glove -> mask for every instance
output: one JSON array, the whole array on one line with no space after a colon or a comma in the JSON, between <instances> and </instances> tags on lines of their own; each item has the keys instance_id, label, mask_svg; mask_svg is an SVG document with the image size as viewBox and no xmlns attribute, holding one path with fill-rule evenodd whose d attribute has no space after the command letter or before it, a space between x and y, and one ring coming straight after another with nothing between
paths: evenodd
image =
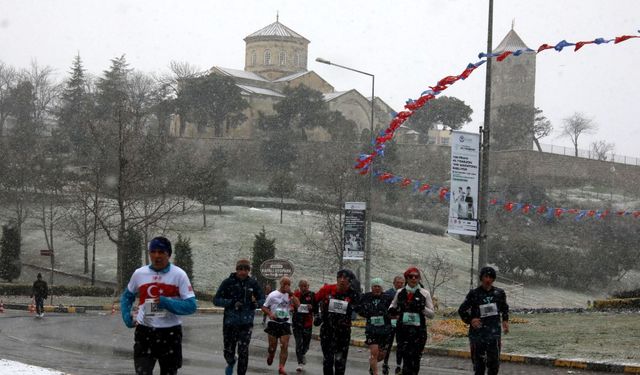
<instances>
[{"instance_id":1,"label":"glove","mask_svg":"<svg viewBox=\"0 0 640 375\"><path fill-rule=\"evenodd\" d=\"M315 314L317 315L314 315L313 325L317 327L321 325L322 323L322 319L320 315L319 314Z\"/></svg>"},{"instance_id":2,"label":"glove","mask_svg":"<svg viewBox=\"0 0 640 375\"><path fill-rule=\"evenodd\" d=\"M234 305L235 309L238 310L243 306L243 303L240 301L236 301Z\"/></svg>"}]
</instances>

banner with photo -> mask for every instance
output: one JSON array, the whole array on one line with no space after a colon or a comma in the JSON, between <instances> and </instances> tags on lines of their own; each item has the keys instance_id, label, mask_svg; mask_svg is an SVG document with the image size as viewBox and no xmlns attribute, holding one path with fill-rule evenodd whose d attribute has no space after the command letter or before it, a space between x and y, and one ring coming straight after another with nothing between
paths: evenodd
<instances>
[{"instance_id":1,"label":"banner with photo","mask_svg":"<svg viewBox=\"0 0 640 375\"><path fill-rule=\"evenodd\" d=\"M477 236L478 185L480 165L479 160L480 138L479 134L470 133L457 131L453 131L451 139L451 176L449 208L448 233L472 236Z\"/></svg>"},{"instance_id":2,"label":"banner with photo","mask_svg":"<svg viewBox=\"0 0 640 375\"><path fill-rule=\"evenodd\" d=\"M344 233L343 240L343 259L348 260L363 260L365 253L366 203L364 202L345 202L345 207L343 229Z\"/></svg>"}]
</instances>

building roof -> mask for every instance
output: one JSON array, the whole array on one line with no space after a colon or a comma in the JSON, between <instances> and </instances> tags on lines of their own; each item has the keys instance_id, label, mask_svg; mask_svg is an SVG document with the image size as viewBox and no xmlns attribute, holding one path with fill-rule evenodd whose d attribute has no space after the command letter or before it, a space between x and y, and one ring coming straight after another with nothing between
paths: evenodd
<instances>
[{"instance_id":1,"label":"building roof","mask_svg":"<svg viewBox=\"0 0 640 375\"><path fill-rule=\"evenodd\" d=\"M353 90L347 90L349 91L344 91L327 93L323 94L324 100L327 102L335 99L351 91L355 91Z\"/></svg>"},{"instance_id":2,"label":"building roof","mask_svg":"<svg viewBox=\"0 0 640 375\"><path fill-rule=\"evenodd\" d=\"M270 37L289 38L300 39L309 42L308 40L296 32L284 25L278 21L273 23L247 36L244 41L251 38Z\"/></svg>"},{"instance_id":3,"label":"building roof","mask_svg":"<svg viewBox=\"0 0 640 375\"><path fill-rule=\"evenodd\" d=\"M285 82L298 78L307 74L311 72L309 71L301 71L275 80L272 82Z\"/></svg>"},{"instance_id":4,"label":"building roof","mask_svg":"<svg viewBox=\"0 0 640 375\"><path fill-rule=\"evenodd\" d=\"M285 95L283 95L273 90L252 86L244 85L237 84L238 87L247 92L251 94L264 95L278 97L285 97Z\"/></svg>"},{"instance_id":5,"label":"building roof","mask_svg":"<svg viewBox=\"0 0 640 375\"><path fill-rule=\"evenodd\" d=\"M247 71L234 69L225 68L217 66L211 68L212 71L217 71L222 74L233 77L238 78L253 80L265 82L269 82L268 80L262 77L255 73Z\"/></svg>"},{"instance_id":6,"label":"building roof","mask_svg":"<svg viewBox=\"0 0 640 375\"><path fill-rule=\"evenodd\" d=\"M515 31L514 29L511 29L497 47L494 49L493 53L501 53L507 51L513 52L517 50L525 50L529 48L523 41Z\"/></svg>"}]
</instances>

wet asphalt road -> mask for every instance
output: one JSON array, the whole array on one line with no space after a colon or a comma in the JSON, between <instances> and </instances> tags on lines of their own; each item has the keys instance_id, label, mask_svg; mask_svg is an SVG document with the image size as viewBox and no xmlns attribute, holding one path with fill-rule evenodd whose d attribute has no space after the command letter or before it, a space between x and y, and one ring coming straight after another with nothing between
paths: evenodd
<instances>
[{"instance_id":1,"label":"wet asphalt road","mask_svg":"<svg viewBox=\"0 0 640 375\"><path fill-rule=\"evenodd\" d=\"M84 314L48 314L41 320L23 311L8 311L0 315L0 357L39 366L51 368L75 375L116 375L133 373L132 347L133 343L133 331L123 325L118 314L114 315L93 312ZM225 363L222 352L222 316L198 314L185 318L183 343L184 363L180 375L223 375ZM265 362L266 352L266 335L257 319L250 349L249 374L277 374L277 366L268 367ZM423 356L421 374L472 374L470 361L455 358ZM604 373L512 364L502 364L500 374L600 374ZM368 355L362 348L352 347L349 353L347 375L368 375ZM313 340L307 358L306 374L322 374L320 344ZM295 375L295 356L292 338L290 345L287 369L290 375Z\"/></svg>"}]
</instances>

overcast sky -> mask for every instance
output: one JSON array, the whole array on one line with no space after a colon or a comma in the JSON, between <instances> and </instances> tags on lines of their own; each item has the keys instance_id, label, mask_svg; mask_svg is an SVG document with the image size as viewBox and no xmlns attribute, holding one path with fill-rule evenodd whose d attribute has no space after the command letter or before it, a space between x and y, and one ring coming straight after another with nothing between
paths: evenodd
<instances>
[{"instance_id":1,"label":"overcast sky","mask_svg":"<svg viewBox=\"0 0 640 375\"><path fill-rule=\"evenodd\" d=\"M309 39L309 70L315 70L339 91L355 88L366 96L370 96L370 78L314 62L316 56L376 74L376 94L398 110L407 98L414 98L442 77L460 73L468 63L477 61L477 54L486 48L488 0L376 0L356 1L338 0L172 1L168 0L122 1L50 0L0 0L0 61L23 68L36 58L39 64L53 66L62 77L68 70L74 55L79 52L88 71L98 74L109 66L111 58L125 54L131 67L148 72L167 71L170 60L187 61L201 68L215 66L244 69L245 36L275 21L277 11L282 23ZM640 91L640 39L633 39L618 45L586 46L577 53L548 51L537 56L536 104L554 124L556 133L542 142L569 145L568 139L557 138L563 119L578 111L592 117L599 126L598 132L581 140L581 148L587 148L590 141L602 139L616 144L617 154L640 156L636 145L640 139L639 103ZM515 29L529 47L536 48L543 43L554 44L563 39L573 41L637 33L640 28L640 0L495 0L494 27L494 47L501 41L515 18ZM475 132L483 122L484 66L465 81L457 83L445 92L463 100L474 109L473 121L466 129Z\"/></svg>"}]
</instances>

